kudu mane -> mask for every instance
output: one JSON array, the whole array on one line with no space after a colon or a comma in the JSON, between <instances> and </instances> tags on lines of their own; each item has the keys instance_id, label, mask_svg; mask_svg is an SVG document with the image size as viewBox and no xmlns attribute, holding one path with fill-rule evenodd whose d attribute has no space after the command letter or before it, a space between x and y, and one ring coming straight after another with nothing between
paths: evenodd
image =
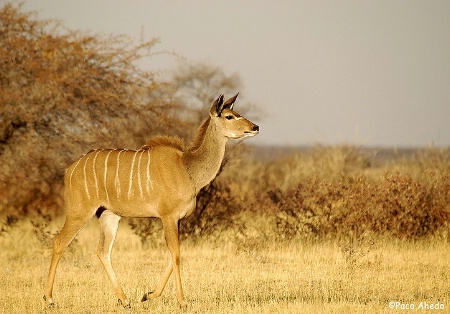
<instances>
[{"instance_id":1,"label":"kudu mane","mask_svg":"<svg viewBox=\"0 0 450 314\"><path fill-rule=\"evenodd\" d=\"M208 117L198 129L195 136L188 147L186 145L183 139L177 136L155 136L149 139L146 144L141 149L147 149L153 147L159 146L163 146L172 147L179 150L183 152L189 151L193 152L199 148L203 142L206 132L210 123L210 117Z\"/></svg>"}]
</instances>

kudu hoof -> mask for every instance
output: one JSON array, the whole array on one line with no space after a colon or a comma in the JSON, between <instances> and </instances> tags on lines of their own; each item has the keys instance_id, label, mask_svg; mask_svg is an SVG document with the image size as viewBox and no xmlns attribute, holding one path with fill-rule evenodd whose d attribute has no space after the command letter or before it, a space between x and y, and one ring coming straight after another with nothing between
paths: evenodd
<instances>
[{"instance_id":1,"label":"kudu hoof","mask_svg":"<svg viewBox=\"0 0 450 314\"><path fill-rule=\"evenodd\" d=\"M144 302L150 299L149 297L152 293L153 295L153 291L151 291L149 292L144 294L141 300L141 302Z\"/></svg>"},{"instance_id":2,"label":"kudu hoof","mask_svg":"<svg viewBox=\"0 0 450 314\"><path fill-rule=\"evenodd\" d=\"M119 306L123 306L124 309L131 309L131 304L127 301L126 300L125 304L121 301L123 300L118 299L117 305L118 304Z\"/></svg>"},{"instance_id":3,"label":"kudu hoof","mask_svg":"<svg viewBox=\"0 0 450 314\"><path fill-rule=\"evenodd\" d=\"M186 310L188 306L188 303L185 301L181 303L179 303L179 308L182 310Z\"/></svg>"},{"instance_id":4,"label":"kudu hoof","mask_svg":"<svg viewBox=\"0 0 450 314\"><path fill-rule=\"evenodd\" d=\"M47 306L52 307L54 306L54 302L52 298L46 298L48 297L44 295L43 298L43 299L47 304Z\"/></svg>"}]
</instances>

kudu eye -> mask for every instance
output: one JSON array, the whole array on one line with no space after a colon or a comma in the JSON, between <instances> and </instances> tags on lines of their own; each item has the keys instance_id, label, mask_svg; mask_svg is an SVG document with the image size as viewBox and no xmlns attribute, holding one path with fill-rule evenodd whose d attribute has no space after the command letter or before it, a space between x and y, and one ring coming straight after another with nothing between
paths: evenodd
<instances>
[{"instance_id":1,"label":"kudu eye","mask_svg":"<svg viewBox=\"0 0 450 314\"><path fill-rule=\"evenodd\" d=\"M227 115L226 118L227 120L231 120L235 117L232 115Z\"/></svg>"}]
</instances>

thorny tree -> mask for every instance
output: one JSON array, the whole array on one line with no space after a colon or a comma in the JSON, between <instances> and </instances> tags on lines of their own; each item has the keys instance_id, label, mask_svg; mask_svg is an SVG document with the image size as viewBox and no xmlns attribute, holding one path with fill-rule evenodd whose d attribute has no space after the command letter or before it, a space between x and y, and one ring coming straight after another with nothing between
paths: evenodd
<instances>
[{"instance_id":1,"label":"thorny tree","mask_svg":"<svg viewBox=\"0 0 450 314\"><path fill-rule=\"evenodd\" d=\"M20 8L7 3L0 11L0 212L29 213L44 211L61 212L60 191L64 169L83 152L94 147L140 147L151 134L168 131L168 125L176 123L175 115L170 115L170 99L157 100L144 97L144 90L165 88L154 80L153 74L140 71L135 62L150 54L157 40L136 44L124 37L104 38L65 31L55 22L34 20L34 15L20 12ZM165 118L171 116L171 121Z\"/></svg>"}]
</instances>

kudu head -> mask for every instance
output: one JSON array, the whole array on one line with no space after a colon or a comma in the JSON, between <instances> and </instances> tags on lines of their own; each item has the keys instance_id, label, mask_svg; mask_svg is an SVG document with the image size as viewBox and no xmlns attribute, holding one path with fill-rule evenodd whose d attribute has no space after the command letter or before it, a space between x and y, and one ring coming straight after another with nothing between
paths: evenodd
<instances>
[{"instance_id":1,"label":"kudu head","mask_svg":"<svg viewBox=\"0 0 450 314\"><path fill-rule=\"evenodd\" d=\"M233 97L224 102L224 96L220 95L218 99L216 99L210 110L211 122L215 124L225 137L235 139L239 139L247 137L252 137L259 133L259 126L253 123L249 120L243 117L233 110L235 100L236 100L239 94L239 93Z\"/></svg>"}]
</instances>

